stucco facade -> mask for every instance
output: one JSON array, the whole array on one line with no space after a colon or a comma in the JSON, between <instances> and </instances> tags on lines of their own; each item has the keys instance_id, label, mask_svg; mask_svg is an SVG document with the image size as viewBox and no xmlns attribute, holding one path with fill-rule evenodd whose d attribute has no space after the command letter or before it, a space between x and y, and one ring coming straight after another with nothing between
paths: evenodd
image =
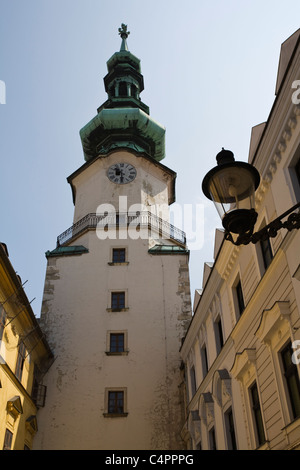
<instances>
[{"instance_id":1,"label":"stucco facade","mask_svg":"<svg viewBox=\"0 0 300 470\"><path fill-rule=\"evenodd\" d=\"M296 229L289 231L281 228L276 236L262 243L236 246L223 239L223 230L216 230L214 262L205 264L203 280L203 288L195 293L194 316L180 351L184 362L187 389L186 408L186 421L181 434L192 449L300 449L300 412L299 367L295 348L300 337L300 250L300 232ZM300 193L299 161L300 155L300 106L293 95L295 82L300 76L300 47L299 30L282 45L276 88L276 97L267 122L253 128L249 153L249 162L257 168L261 176L261 183L256 192L257 231L293 206L299 201Z\"/></svg>"},{"instance_id":2,"label":"stucco facade","mask_svg":"<svg viewBox=\"0 0 300 470\"><path fill-rule=\"evenodd\" d=\"M40 430L36 439L37 448L110 449L180 449L181 400L178 387L180 383L180 363L179 350L190 316L190 301L188 267L188 254L183 245L177 245L171 240L143 236L150 231L148 226L141 231L135 230L136 239L131 238L127 227L114 226L106 231L107 239L100 239L97 235L97 229L86 230L67 246L84 246L87 251L81 254L63 255L55 252L48 256L48 260L41 323L55 354L56 360L45 379L48 389L46 407L39 412ZM107 409L107 391L120 389L125 392L125 410L122 416L109 416ZM125 342L124 351L119 354L110 354L110 333L123 333ZM95 169L106 179L106 166L123 158L125 152L116 152L105 158L105 164L94 162ZM84 191L86 174L76 189L76 197L90 212L89 197L94 198L90 191ZM184 250L169 254L152 254L148 251L154 245L163 243ZM113 307L111 297L113 292L125 292L125 304L117 312ZM113 262L112 254L115 247L125 249L126 257L124 262ZM126 161L134 161L139 173L140 168L135 156L126 151ZM158 200L168 194L166 181L163 190L158 192ZM156 179L147 173L151 188L155 187ZM129 185L137 186L136 198L140 193L139 177L136 182ZM108 190L102 193L100 184L99 198L108 196ZM139 157L143 175L143 157ZM116 191L115 185L111 184L111 191ZM114 194L106 200L113 202ZM97 175L91 173L91 177L97 180ZM127 186L128 193L135 190Z\"/></svg>"}]
</instances>

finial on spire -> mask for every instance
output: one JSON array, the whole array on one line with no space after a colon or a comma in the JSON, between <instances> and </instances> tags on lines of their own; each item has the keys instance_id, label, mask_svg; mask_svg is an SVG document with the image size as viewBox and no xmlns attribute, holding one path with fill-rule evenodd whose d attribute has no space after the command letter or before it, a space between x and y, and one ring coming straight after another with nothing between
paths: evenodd
<instances>
[{"instance_id":1,"label":"finial on spire","mask_svg":"<svg viewBox=\"0 0 300 470\"><path fill-rule=\"evenodd\" d=\"M122 39L122 43L121 46L120 51L128 51L128 48L126 40L131 32L127 31L127 25L126 25L122 23L121 26L122 27L118 29L120 35Z\"/></svg>"}]
</instances>

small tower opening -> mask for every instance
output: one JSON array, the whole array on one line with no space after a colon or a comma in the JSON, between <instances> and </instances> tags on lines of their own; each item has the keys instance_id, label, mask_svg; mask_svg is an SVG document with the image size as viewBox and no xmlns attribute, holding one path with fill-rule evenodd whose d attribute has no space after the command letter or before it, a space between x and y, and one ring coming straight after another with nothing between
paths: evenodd
<instances>
[{"instance_id":1,"label":"small tower opening","mask_svg":"<svg viewBox=\"0 0 300 470\"><path fill-rule=\"evenodd\" d=\"M131 86L131 96L135 98L136 99L138 99L138 91L137 87L133 84Z\"/></svg>"},{"instance_id":2,"label":"small tower opening","mask_svg":"<svg viewBox=\"0 0 300 470\"><path fill-rule=\"evenodd\" d=\"M109 94L111 97L115 97L116 95L115 90L115 86L112 86L109 90Z\"/></svg>"},{"instance_id":3,"label":"small tower opening","mask_svg":"<svg viewBox=\"0 0 300 470\"><path fill-rule=\"evenodd\" d=\"M127 87L127 83L125 82L120 82L119 87L119 96L121 97L128 96Z\"/></svg>"}]
</instances>

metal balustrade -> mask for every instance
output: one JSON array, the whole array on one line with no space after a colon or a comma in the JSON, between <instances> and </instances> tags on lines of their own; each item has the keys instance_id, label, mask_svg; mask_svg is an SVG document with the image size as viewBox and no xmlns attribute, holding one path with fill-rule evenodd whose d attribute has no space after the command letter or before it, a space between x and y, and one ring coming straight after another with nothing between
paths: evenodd
<instances>
[{"instance_id":1,"label":"metal balustrade","mask_svg":"<svg viewBox=\"0 0 300 470\"><path fill-rule=\"evenodd\" d=\"M177 228L168 222L147 211L148 212L126 213L107 213L103 215L98 215L95 213L90 213L78 221L57 237L57 246L65 245L85 231L92 229L101 229L106 230L120 228L131 228L135 230L143 228L148 228L148 235L154 237L158 235L162 238L170 239L185 245L186 243L186 237L185 232Z\"/></svg>"}]
</instances>

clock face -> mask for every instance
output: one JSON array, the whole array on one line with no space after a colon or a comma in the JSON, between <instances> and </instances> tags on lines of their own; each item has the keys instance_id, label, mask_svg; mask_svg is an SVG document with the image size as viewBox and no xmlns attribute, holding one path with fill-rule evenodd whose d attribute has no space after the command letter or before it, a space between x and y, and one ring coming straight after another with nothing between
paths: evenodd
<instances>
[{"instance_id":1,"label":"clock face","mask_svg":"<svg viewBox=\"0 0 300 470\"><path fill-rule=\"evenodd\" d=\"M109 179L113 182L117 184L125 184L130 182L134 180L136 176L136 170L131 164L125 163L116 163L109 168L107 174Z\"/></svg>"}]
</instances>

